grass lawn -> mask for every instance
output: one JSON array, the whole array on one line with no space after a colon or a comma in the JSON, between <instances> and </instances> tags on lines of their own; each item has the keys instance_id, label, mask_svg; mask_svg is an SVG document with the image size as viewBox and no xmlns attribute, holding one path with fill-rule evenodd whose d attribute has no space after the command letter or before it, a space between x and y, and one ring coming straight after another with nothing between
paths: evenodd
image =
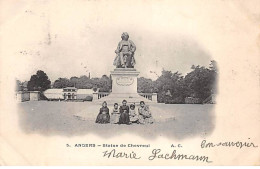
<instances>
[{"instance_id":1,"label":"grass lawn","mask_svg":"<svg viewBox=\"0 0 260 169\"><path fill-rule=\"evenodd\" d=\"M144 125L140 125L136 124L130 125L104 124L96 124L95 121L96 117L101 106L91 102L68 102L34 101L18 103L18 112L21 127L27 133L37 133L45 135L61 135L70 136L83 135L89 133L95 133L103 137L111 137L128 132L148 138L154 138L158 136L168 137L178 139L183 139L188 137L209 135L213 131L214 127L215 118L214 105L210 104L205 105L179 104L158 104L150 105L150 109L156 122L154 124ZM109 106L110 112L111 112L113 108Z\"/></svg>"}]
</instances>

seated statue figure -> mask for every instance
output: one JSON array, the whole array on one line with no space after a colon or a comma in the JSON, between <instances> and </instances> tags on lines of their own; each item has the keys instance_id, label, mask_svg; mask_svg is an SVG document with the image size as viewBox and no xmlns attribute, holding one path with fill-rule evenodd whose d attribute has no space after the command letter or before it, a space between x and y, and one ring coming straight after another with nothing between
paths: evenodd
<instances>
[{"instance_id":1,"label":"seated statue figure","mask_svg":"<svg viewBox=\"0 0 260 169\"><path fill-rule=\"evenodd\" d=\"M129 41L129 36L127 32L124 32L121 36L122 40L120 41L116 50L115 51L116 55L117 54L113 64L115 66L118 68L134 68L135 62L136 64L134 57L134 53L136 49L136 47L134 43L130 40Z\"/></svg>"}]
</instances>

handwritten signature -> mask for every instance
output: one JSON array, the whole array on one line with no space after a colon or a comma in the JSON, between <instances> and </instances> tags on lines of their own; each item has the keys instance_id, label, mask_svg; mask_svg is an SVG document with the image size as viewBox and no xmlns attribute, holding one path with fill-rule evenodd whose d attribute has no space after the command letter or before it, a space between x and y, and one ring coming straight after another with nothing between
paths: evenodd
<instances>
[{"instance_id":1,"label":"handwritten signature","mask_svg":"<svg viewBox=\"0 0 260 169\"><path fill-rule=\"evenodd\" d=\"M161 159L170 160L168 159L181 160L189 160L200 161L210 163L213 161L210 161L208 156L182 154L178 154L176 150L173 150L170 154L168 153L163 153L162 154L161 149L153 149L150 156L147 158L150 160ZM112 158L120 158L133 159L137 159L135 160L141 159L141 156L138 155L133 151L129 153L125 152L118 152L114 149L110 150L112 151L108 151L108 150L103 152L103 157Z\"/></svg>"},{"instance_id":2,"label":"handwritten signature","mask_svg":"<svg viewBox=\"0 0 260 169\"><path fill-rule=\"evenodd\" d=\"M178 150L173 150L169 153L164 152L160 149L153 149L147 159L151 161L154 160L158 159L171 160L190 160L203 162L208 163L212 163L212 159L211 161L208 156L202 155L182 154L178 152L176 151ZM246 141L231 141L212 143L214 142L207 142L206 140L202 140L200 147L203 148L223 147L227 147L244 148L257 148L258 146L253 143L254 142ZM113 150L108 150L103 152L103 157L110 158L118 158L131 159L138 160L142 158L142 157L135 152L133 151L130 152L118 151L115 149L111 149Z\"/></svg>"},{"instance_id":3,"label":"handwritten signature","mask_svg":"<svg viewBox=\"0 0 260 169\"><path fill-rule=\"evenodd\" d=\"M239 141L232 141L220 142L216 143L208 142L205 140L204 139L201 143L201 148L206 148L221 147L236 147L241 149L242 148L247 148L251 147L256 148L259 147L252 142L248 142L244 141L245 142ZM249 137L248 139L250 139Z\"/></svg>"}]
</instances>

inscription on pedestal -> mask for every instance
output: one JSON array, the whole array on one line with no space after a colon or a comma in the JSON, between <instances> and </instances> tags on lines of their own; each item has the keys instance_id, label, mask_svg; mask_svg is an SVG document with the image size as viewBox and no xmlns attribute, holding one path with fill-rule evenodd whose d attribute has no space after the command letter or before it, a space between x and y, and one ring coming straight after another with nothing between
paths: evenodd
<instances>
[{"instance_id":1,"label":"inscription on pedestal","mask_svg":"<svg viewBox=\"0 0 260 169\"><path fill-rule=\"evenodd\" d=\"M121 76L123 77L117 77L116 79L116 83L121 86L129 86L133 84L134 82L134 78L126 76Z\"/></svg>"}]
</instances>

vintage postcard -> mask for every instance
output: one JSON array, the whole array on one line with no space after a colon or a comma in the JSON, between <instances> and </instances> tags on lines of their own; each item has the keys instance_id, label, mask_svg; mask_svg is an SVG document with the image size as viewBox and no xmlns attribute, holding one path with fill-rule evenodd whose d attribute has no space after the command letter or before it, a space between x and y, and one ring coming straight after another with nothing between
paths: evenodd
<instances>
[{"instance_id":1,"label":"vintage postcard","mask_svg":"<svg viewBox=\"0 0 260 169\"><path fill-rule=\"evenodd\" d=\"M208 0L128 0L124 1L114 0L109 1L99 0L9 0L0 1L0 165L5 166L15 165L37 166L70 165L83 166L88 165L129 166L144 165L150 166L167 165L211 166L222 165L260 165L260 20L260 1Z\"/></svg>"}]
</instances>

